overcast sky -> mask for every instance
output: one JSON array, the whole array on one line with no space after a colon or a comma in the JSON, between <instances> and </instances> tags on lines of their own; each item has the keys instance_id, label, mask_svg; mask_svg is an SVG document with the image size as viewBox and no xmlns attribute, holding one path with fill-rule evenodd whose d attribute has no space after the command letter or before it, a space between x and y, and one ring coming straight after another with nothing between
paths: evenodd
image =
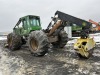
<instances>
[{"instance_id":1,"label":"overcast sky","mask_svg":"<svg viewBox=\"0 0 100 75\"><path fill-rule=\"evenodd\" d=\"M11 31L12 29L15 25L20 17L27 15L37 15L41 17L42 28L46 28L49 23L51 20L51 16L54 16L54 13L58 10L74 16L77 17L84 19L88 21L90 19L91 19L98 22L100 21L100 0L0 0L0 31Z\"/></svg>"}]
</instances>

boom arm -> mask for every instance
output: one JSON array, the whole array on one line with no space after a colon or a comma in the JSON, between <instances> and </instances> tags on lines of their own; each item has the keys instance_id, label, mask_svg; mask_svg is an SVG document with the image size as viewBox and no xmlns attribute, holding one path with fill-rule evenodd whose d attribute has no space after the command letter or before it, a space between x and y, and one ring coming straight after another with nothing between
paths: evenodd
<instances>
[{"instance_id":1,"label":"boom arm","mask_svg":"<svg viewBox=\"0 0 100 75\"><path fill-rule=\"evenodd\" d=\"M58 21L54 26L54 28L53 26L48 35L49 37L60 25L61 27L61 21Z\"/></svg>"},{"instance_id":2,"label":"boom arm","mask_svg":"<svg viewBox=\"0 0 100 75\"><path fill-rule=\"evenodd\" d=\"M69 23L75 24L82 27L86 26L87 29L91 28L89 27L92 26L91 23L81 19L74 17L59 11L56 11L55 15L52 19L52 21L50 22L46 30L50 30L49 34L48 33L49 36L55 32L56 30L56 33L60 33L58 32L66 26L69 25L72 25ZM53 26L51 22L52 22L53 21L55 21L54 22ZM51 25L53 27L50 29ZM57 21L61 20L60 21L60 22ZM56 18L56 16L57 16L57 17Z\"/></svg>"},{"instance_id":3,"label":"boom arm","mask_svg":"<svg viewBox=\"0 0 100 75\"><path fill-rule=\"evenodd\" d=\"M76 24L79 26L83 26L84 23L86 26L90 26L92 24L87 21L83 20L79 18L77 18L73 16L69 15L59 11L58 11L54 14L59 16L57 17L64 21L67 21L71 23Z\"/></svg>"}]
</instances>

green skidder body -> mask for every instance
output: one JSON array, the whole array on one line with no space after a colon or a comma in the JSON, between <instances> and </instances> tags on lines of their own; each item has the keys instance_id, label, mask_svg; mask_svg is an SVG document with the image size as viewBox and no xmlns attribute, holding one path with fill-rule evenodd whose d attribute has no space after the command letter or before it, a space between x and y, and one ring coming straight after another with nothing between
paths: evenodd
<instances>
[{"instance_id":1,"label":"green skidder body","mask_svg":"<svg viewBox=\"0 0 100 75\"><path fill-rule=\"evenodd\" d=\"M13 32L8 34L7 37L7 44L5 46L9 48L9 50L15 51L13 50L19 50L21 47L23 45L27 43L27 44L29 48L29 49L34 56L44 56L47 52L49 44L48 38L44 32L42 30L40 22L40 17L38 16L30 15L26 15L28 16L21 17L13 29Z\"/></svg>"}]
</instances>

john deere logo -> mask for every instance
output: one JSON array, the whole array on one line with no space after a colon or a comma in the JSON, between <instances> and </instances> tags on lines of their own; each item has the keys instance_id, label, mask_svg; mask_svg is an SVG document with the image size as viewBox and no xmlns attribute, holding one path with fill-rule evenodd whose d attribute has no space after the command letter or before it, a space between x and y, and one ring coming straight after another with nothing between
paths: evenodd
<instances>
[{"instance_id":1,"label":"john deere logo","mask_svg":"<svg viewBox=\"0 0 100 75\"><path fill-rule=\"evenodd\" d=\"M84 22L81 24L84 26L86 26L86 23Z\"/></svg>"}]
</instances>

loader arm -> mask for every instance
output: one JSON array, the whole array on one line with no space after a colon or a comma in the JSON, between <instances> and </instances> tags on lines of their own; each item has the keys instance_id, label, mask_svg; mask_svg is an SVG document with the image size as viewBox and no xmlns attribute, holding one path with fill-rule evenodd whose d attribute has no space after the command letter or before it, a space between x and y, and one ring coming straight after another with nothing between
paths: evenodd
<instances>
[{"instance_id":1,"label":"loader arm","mask_svg":"<svg viewBox=\"0 0 100 75\"><path fill-rule=\"evenodd\" d=\"M48 35L49 36L54 33L56 29L58 29L61 25L61 20L56 23L54 25L50 31Z\"/></svg>"},{"instance_id":2,"label":"loader arm","mask_svg":"<svg viewBox=\"0 0 100 75\"><path fill-rule=\"evenodd\" d=\"M82 19L78 18L75 17L64 13L59 11L56 11L56 12L53 18L52 19L52 20L49 24L46 30L49 31L48 36L52 35L54 33L57 33L55 34L59 33L60 30L64 29L65 26L72 26L72 24L76 24L78 26L87 28L89 31L92 25L91 23ZM52 24L52 21L54 21L54 24ZM60 21L59 22L59 20L60 20ZM50 28L51 27L53 28ZM56 31L57 32L55 32L55 31Z\"/></svg>"},{"instance_id":3,"label":"loader arm","mask_svg":"<svg viewBox=\"0 0 100 75\"><path fill-rule=\"evenodd\" d=\"M85 26L90 27L91 25L91 23L82 19L69 15L59 11L58 11L54 14L59 16L57 17L64 21L72 23L82 27Z\"/></svg>"}]
</instances>

